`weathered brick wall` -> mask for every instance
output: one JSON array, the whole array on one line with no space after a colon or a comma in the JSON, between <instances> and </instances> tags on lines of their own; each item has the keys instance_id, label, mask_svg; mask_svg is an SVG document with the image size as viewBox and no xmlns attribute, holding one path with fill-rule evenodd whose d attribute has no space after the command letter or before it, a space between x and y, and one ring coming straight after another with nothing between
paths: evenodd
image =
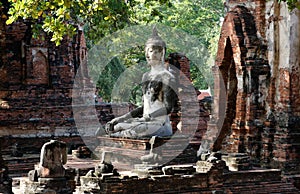
<instances>
[{"instance_id":1,"label":"weathered brick wall","mask_svg":"<svg viewBox=\"0 0 300 194\"><path fill-rule=\"evenodd\" d=\"M231 194L248 193L299 193L298 189L294 187L292 183L288 183L281 180L280 171L276 170L263 170L239 172L235 172L223 173L223 166L218 163L207 172L196 173L184 172L182 169L181 173L175 173L172 175L150 175L152 176L143 178L135 176L111 176L108 175L101 179L94 177L81 177L81 187L77 187L77 194L87 192L85 193L95 192L103 194L118 193L183 193L188 194L199 193L203 194L220 193L233 193Z\"/></svg>"},{"instance_id":2,"label":"weathered brick wall","mask_svg":"<svg viewBox=\"0 0 300 194\"><path fill-rule=\"evenodd\" d=\"M227 136L226 144L223 145L223 150L230 152L243 152L248 151L248 145L251 144L252 138L255 134L255 121L260 117L255 113L261 110L258 106L258 99L254 98L259 92L259 76L267 76L269 67L266 61L265 56L266 46L258 38L255 24L255 20L250 10L245 7L238 5L228 12L225 18L222 28L221 37L219 41L219 48L214 69L215 78L215 106L214 122L209 130L215 135L213 149L217 150L221 149L222 143Z\"/></svg>"},{"instance_id":3,"label":"weathered brick wall","mask_svg":"<svg viewBox=\"0 0 300 194\"><path fill-rule=\"evenodd\" d=\"M2 65L1 68L1 79L0 98L2 103L0 109L1 120L0 131L0 135L19 135L30 136L35 135L52 134L56 128L64 128L67 132L73 125L70 118L72 118L71 105L71 92L73 85L73 81L77 68L81 64L77 59L76 53L84 53L86 49L84 44L80 44L82 37L80 32L73 38L67 38L63 40L61 46L57 47L49 40L49 37L41 33L41 39L35 39L31 38L31 34L30 23L18 22L4 27L3 31L4 35L2 40L3 44L1 50L6 54L1 56Z\"/></svg>"},{"instance_id":4,"label":"weathered brick wall","mask_svg":"<svg viewBox=\"0 0 300 194\"><path fill-rule=\"evenodd\" d=\"M168 57L166 62L174 66L174 71L176 76L178 76L178 87L179 107L171 115L170 119L173 125L173 131L186 135L190 136L192 143L199 144L207 128L207 123L209 120L209 110L204 109L204 103L197 100L197 92L193 86L191 81L190 70L190 62L187 57L180 53L171 53ZM177 73L176 69L179 71ZM179 129L179 131L176 130Z\"/></svg>"},{"instance_id":5,"label":"weathered brick wall","mask_svg":"<svg viewBox=\"0 0 300 194\"><path fill-rule=\"evenodd\" d=\"M300 89L299 82L299 10L288 11L285 3L278 4L277 1L231 1L225 3L228 10L223 24L216 61L215 72L215 110L213 117L215 122L209 123L208 132L215 137L206 137L214 142L213 149L234 153L243 152L250 154L252 163L270 167L280 167L285 169L285 173L299 173L299 156L300 150L299 145L300 141L299 134L299 93Z\"/></svg>"},{"instance_id":6,"label":"weathered brick wall","mask_svg":"<svg viewBox=\"0 0 300 194\"><path fill-rule=\"evenodd\" d=\"M299 69L300 65L299 58L300 46L299 33L300 23L299 25L300 11L297 9L289 12L286 3L280 3L274 2L274 4L267 4L267 8L272 7L270 13L265 14L268 19L269 27L265 30L268 36L269 48L269 60L272 68L270 84L267 103L268 107L268 121L272 123L268 129L271 129L273 133L271 134L274 139L273 143L274 144L268 147L273 151L273 156L272 165L283 168L287 174L300 173L299 163L300 153L300 148L299 144L300 140L299 136L300 126L300 113L299 108L300 104L299 97L300 85L299 81L300 73Z\"/></svg>"}]
</instances>

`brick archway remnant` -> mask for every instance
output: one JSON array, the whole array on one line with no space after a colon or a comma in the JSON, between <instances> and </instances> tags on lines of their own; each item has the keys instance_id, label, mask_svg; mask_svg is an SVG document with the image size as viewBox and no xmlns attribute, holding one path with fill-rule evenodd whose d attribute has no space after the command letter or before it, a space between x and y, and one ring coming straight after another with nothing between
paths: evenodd
<instances>
[{"instance_id":1,"label":"brick archway remnant","mask_svg":"<svg viewBox=\"0 0 300 194\"><path fill-rule=\"evenodd\" d=\"M213 68L214 76L214 109L212 119L208 125L208 129L203 143L209 145L209 149L213 151L223 151L229 153L247 153L252 152L248 145L252 143L253 138L256 134L256 121L260 115L254 113L259 112L260 107L256 97L260 89L258 83L261 76L269 77L270 68L265 57L267 47L258 36L257 33L255 18L247 8L242 6L237 6L228 12L224 20L218 45L218 50L215 65Z\"/></svg>"}]
</instances>

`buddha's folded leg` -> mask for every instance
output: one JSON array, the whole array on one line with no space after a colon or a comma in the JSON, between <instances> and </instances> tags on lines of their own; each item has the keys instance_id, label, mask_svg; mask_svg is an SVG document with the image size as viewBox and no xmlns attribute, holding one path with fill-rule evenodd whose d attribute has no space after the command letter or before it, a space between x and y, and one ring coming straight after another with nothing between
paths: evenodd
<instances>
[{"instance_id":1,"label":"buddha's folded leg","mask_svg":"<svg viewBox=\"0 0 300 194\"><path fill-rule=\"evenodd\" d=\"M124 133L126 136L127 137L131 135L131 137L138 137L142 138L146 137L159 136L164 137L173 135L172 134L172 130L170 126L164 124L158 123L149 123L145 122L147 123L142 123L138 125L137 125L130 130L125 130Z\"/></svg>"},{"instance_id":2,"label":"buddha's folded leg","mask_svg":"<svg viewBox=\"0 0 300 194\"><path fill-rule=\"evenodd\" d=\"M133 137L131 138L137 137L137 135L135 131L131 129L133 129L137 124L141 124L139 123L134 123L136 122L128 123L124 122L122 123L118 123L118 124L114 126L114 130L113 133L110 134L111 137L129 137L127 138Z\"/></svg>"},{"instance_id":3,"label":"buddha's folded leg","mask_svg":"<svg viewBox=\"0 0 300 194\"><path fill-rule=\"evenodd\" d=\"M163 123L159 122L134 122L130 123L120 123L116 125L114 129L114 133L111 134L112 137L125 137L130 138L145 137L160 136L164 137L173 135L172 134L172 129L170 125L168 124Z\"/></svg>"}]
</instances>

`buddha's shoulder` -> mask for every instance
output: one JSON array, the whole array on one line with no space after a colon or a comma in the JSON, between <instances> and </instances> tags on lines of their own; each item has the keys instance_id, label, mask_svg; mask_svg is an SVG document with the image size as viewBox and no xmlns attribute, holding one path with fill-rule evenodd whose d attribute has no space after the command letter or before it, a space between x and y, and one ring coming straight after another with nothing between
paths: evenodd
<instances>
[{"instance_id":1,"label":"buddha's shoulder","mask_svg":"<svg viewBox=\"0 0 300 194\"><path fill-rule=\"evenodd\" d=\"M161 76L161 79L169 82L173 80L175 78L173 74L170 72L166 70L166 71L161 72L159 75L160 78Z\"/></svg>"}]
</instances>

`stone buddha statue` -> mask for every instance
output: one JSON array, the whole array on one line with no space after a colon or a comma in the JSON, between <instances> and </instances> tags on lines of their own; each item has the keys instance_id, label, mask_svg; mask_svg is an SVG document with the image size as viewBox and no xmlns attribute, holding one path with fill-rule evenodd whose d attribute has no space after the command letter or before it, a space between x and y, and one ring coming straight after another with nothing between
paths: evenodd
<instances>
[{"instance_id":1,"label":"stone buddha statue","mask_svg":"<svg viewBox=\"0 0 300 194\"><path fill-rule=\"evenodd\" d=\"M165 68L164 62L166 50L166 45L165 43L158 34L156 29L154 26L152 36L147 41L145 47L145 54L147 62L151 68L149 72L144 73L142 79L143 105L122 116L115 118L106 124L105 129L109 136L116 137L139 138L157 136L164 137L172 135L172 128L170 124L169 115L168 115L173 109L177 103L176 84L176 80L173 74Z\"/></svg>"}]
</instances>

